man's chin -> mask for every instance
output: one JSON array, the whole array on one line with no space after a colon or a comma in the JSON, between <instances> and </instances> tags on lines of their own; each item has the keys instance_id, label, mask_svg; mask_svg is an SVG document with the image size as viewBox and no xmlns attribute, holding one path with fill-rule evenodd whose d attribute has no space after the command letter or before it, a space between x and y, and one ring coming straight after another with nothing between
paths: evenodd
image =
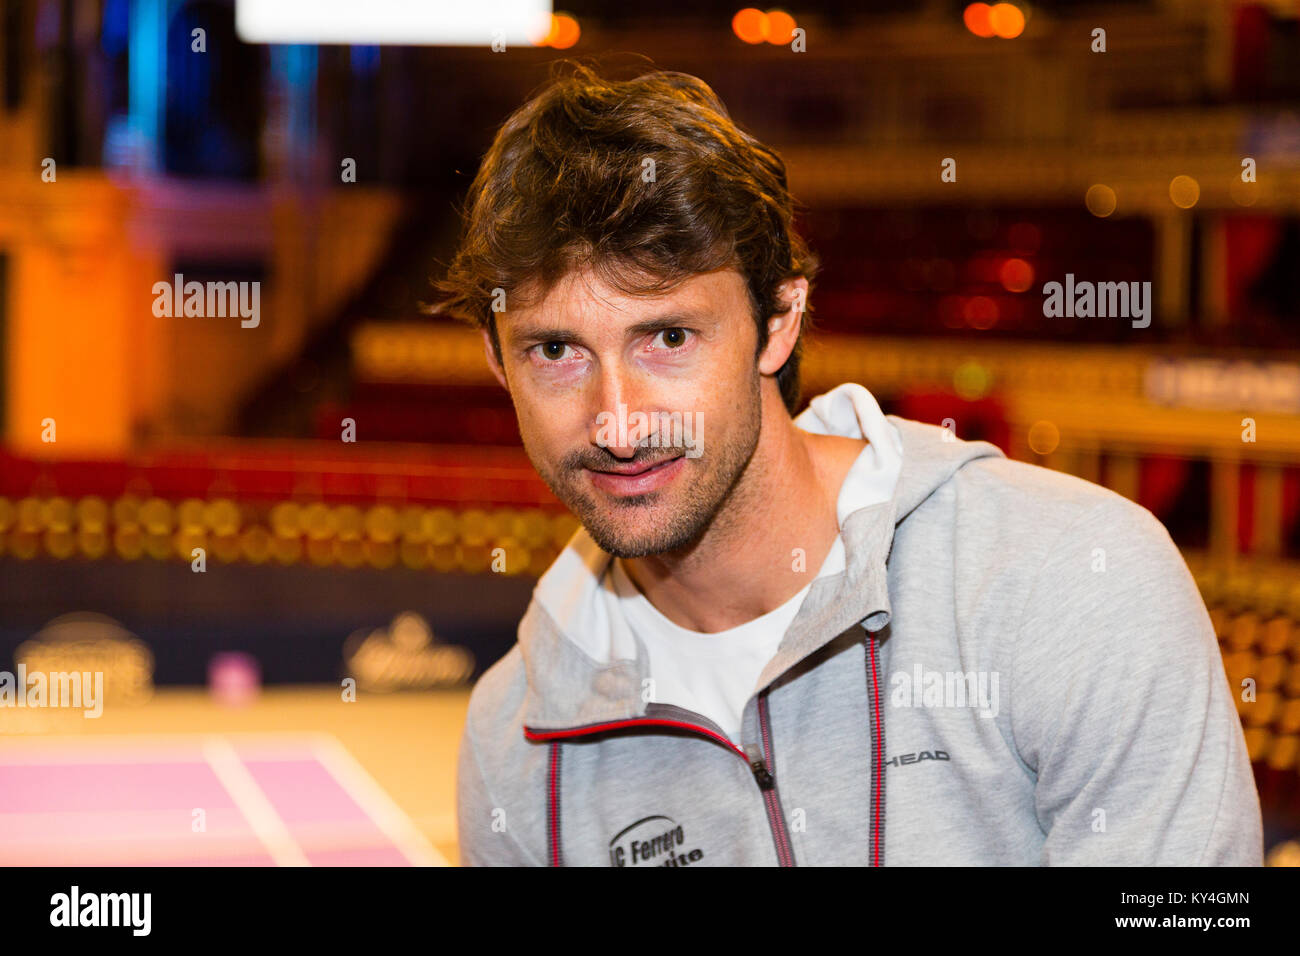
<instances>
[{"instance_id":1,"label":"man's chin","mask_svg":"<svg viewBox=\"0 0 1300 956\"><path fill-rule=\"evenodd\" d=\"M583 519L582 523L587 532L599 547L615 557L626 559L638 558L680 550L693 543L699 536L701 530L666 521L656 522L653 509L635 509L644 512L633 522L603 520L605 515Z\"/></svg>"},{"instance_id":2,"label":"man's chin","mask_svg":"<svg viewBox=\"0 0 1300 956\"><path fill-rule=\"evenodd\" d=\"M602 550L617 558L626 559L636 559L676 551L682 546L669 542L639 538L610 538L594 533L588 529L596 543Z\"/></svg>"}]
</instances>

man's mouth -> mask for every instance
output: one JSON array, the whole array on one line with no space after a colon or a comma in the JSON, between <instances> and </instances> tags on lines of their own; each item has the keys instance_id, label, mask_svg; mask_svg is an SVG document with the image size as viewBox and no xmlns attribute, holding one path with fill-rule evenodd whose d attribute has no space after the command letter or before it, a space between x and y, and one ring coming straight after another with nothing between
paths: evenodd
<instances>
[{"instance_id":1,"label":"man's mouth","mask_svg":"<svg viewBox=\"0 0 1300 956\"><path fill-rule=\"evenodd\" d=\"M618 495L629 495L642 494L661 488L673 479L683 469L684 455L679 456L654 462L626 463L599 469L587 469L593 483L599 490Z\"/></svg>"}]
</instances>

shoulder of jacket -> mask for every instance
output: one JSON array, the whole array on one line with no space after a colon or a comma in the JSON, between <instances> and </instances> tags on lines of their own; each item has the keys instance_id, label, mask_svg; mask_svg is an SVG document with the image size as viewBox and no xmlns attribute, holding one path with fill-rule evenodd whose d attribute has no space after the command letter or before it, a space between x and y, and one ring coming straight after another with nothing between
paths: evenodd
<instances>
[{"instance_id":1,"label":"shoulder of jacket","mask_svg":"<svg viewBox=\"0 0 1300 956\"><path fill-rule=\"evenodd\" d=\"M466 722L476 739L497 738L513 728L522 738L522 712L527 683L524 661L519 644L515 643L508 652L481 675L471 691Z\"/></svg>"},{"instance_id":2,"label":"shoulder of jacket","mask_svg":"<svg viewBox=\"0 0 1300 956\"><path fill-rule=\"evenodd\" d=\"M983 576L1000 578L1015 590L1017 581L1037 579L1049 563L1073 559L1098 547L1108 552L1140 553L1171 567L1178 552L1164 525L1146 508L1109 489L1077 477L1020 461L991 457L968 462L944 484L944 494L936 494L901 523L895 533L902 539L916 537L918 541L951 542L966 568L979 568Z\"/></svg>"},{"instance_id":3,"label":"shoulder of jacket","mask_svg":"<svg viewBox=\"0 0 1300 956\"><path fill-rule=\"evenodd\" d=\"M956 473L951 481L974 501L988 506L1004 523L1042 533L1065 529L1089 515L1097 519L1133 525L1148 531L1164 527L1148 509L1108 488L1079 477L1025 462L1003 458L984 458L970 462Z\"/></svg>"}]
</instances>

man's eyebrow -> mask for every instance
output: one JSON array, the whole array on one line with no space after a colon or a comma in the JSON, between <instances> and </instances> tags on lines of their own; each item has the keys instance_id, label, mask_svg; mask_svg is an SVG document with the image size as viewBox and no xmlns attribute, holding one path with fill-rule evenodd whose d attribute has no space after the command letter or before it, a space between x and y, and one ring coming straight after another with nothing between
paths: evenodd
<instances>
[{"instance_id":1,"label":"man's eyebrow","mask_svg":"<svg viewBox=\"0 0 1300 956\"><path fill-rule=\"evenodd\" d=\"M575 332L557 327L533 326L527 326L514 329L510 337L516 345L529 345L547 342L578 343L581 337Z\"/></svg>"},{"instance_id":2,"label":"man's eyebrow","mask_svg":"<svg viewBox=\"0 0 1300 956\"><path fill-rule=\"evenodd\" d=\"M698 324L707 320L706 315L690 310L680 310L641 321L628 327L627 332L632 335L641 335L662 330Z\"/></svg>"},{"instance_id":3,"label":"man's eyebrow","mask_svg":"<svg viewBox=\"0 0 1300 956\"><path fill-rule=\"evenodd\" d=\"M699 324L707 319L705 315L691 310L679 310L635 323L627 327L625 331L630 338L664 330ZM556 326L530 326L516 327L511 337L517 345L529 345L549 342L572 343L581 343L582 336L577 332Z\"/></svg>"}]
</instances>

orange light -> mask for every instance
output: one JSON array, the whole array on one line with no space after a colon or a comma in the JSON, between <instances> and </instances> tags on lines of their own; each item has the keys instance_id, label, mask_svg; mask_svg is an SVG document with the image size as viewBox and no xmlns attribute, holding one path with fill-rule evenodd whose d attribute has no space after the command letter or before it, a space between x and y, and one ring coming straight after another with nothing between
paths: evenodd
<instances>
[{"instance_id":1,"label":"orange light","mask_svg":"<svg viewBox=\"0 0 1300 956\"><path fill-rule=\"evenodd\" d=\"M1085 204L1088 210L1095 216L1104 218L1110 215L1116 210L1117 198L1113 189L1103 184L1095 184L1090 186L1085 195Z\"/></svg>"},{"instance_id":2,"label":"orange light","mask_svg":"<svg viewBox=\"0 0 1300 956\"><path fill-rule=\"evenodd\" d=\"M967 28L975 35L986 38L995 36L990 17L991 9L989 4L980 2L969 4L963 12L963 20Z\"/></svg>"},{"instance_id":3,"label":"orange light","mask_svg":"<svg viewBox=\"0 0 1300 956\"><path fill-rule=\"evenodd\" d=\"M1049 455L1059 447L1060 441L1060 435L1058 427L1052 421L1040 420L1032 425L1027 434L1027 440L1030 447L1034 452L1040 455Z\"/></svg>"},{"instance_id":4,"label":"orange light","mask_svg":"<svg viewBox=\"0 0 1300 956\"><path fill-rule=\"evenodd\" d=\"M553 14L551 31L548 35L548 45L556 49L566 49L575 45L579 40L581 31L577 20L573 16L563 13Z\"/></svg>"},{"instance_id":5,"label":"orange light","mask_svg":"<svg viewBox=\"0 0 1300 956\"><path fill-rule=\"evenodd\" d=\"M1000 282L1006 290L1017 293L1026 292L1034 282L1034 271L1032 266L1022 258L1009 258L1002 263L999 273Z\"/></svg>"},{"instance_id":6,"label":"orange light","mask_svg":"<svg viewBox=\"0 0 1300 956\"><path fill-rule=\"evenodd\" d=\"M792 42L796 21L790 14L778 9L768 11L767 15L768 29L766 40L773 45L786 45Z\"/></svg>"},{"instance_id":7,"label":"orange light","mask_svg":"<svg viewBox=\"0 0 1300 956\"><path fill-rule=\"evenodd\" d=\"M1200 192L1199 183L1192 177L1185 175L1178 175L1171 181L1169 192L1171 200L1177 207L1186 209L1195 206L1199 200Z\"/></svg>"},{"instance_id":8,"label":"orange light","mask_svg":"<svg viewBox=\"0 0 1300 956\"><path fill-rule=\"evenodd\" d=\"M738 38L749 44L757 44L763 42L770 33L769 16L756 8L744 8L735 14L732 21L733 30Z\"/></svg>"},{"instance_id":9,"label":"orange light","mask_svg":"<svg viewBox=\"0 0 1300 956\"><path fill-rule=\"evenodd\" d=\"M998 3L993 5L989 11L989 23L994 33L1001 38L1010 39L1017 37L1023 32L1025 25L1025 18L1023 12L1012 3Z\"/></svg>"}]
</instances>

